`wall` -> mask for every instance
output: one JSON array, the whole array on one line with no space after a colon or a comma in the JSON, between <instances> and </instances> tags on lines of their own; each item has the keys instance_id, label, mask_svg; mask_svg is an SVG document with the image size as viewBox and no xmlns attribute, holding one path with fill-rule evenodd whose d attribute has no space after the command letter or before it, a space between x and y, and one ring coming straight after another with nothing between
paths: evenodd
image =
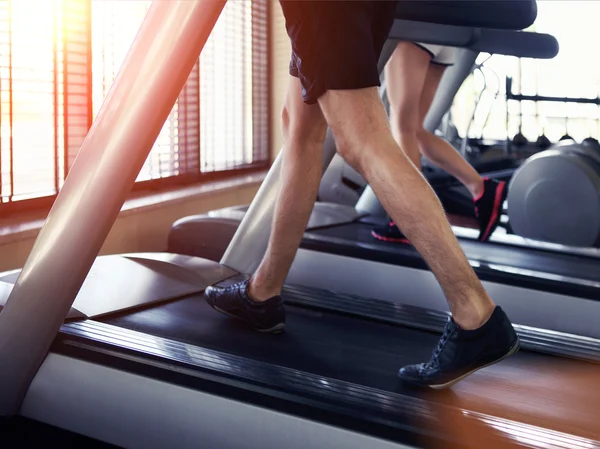
<instances>
[{"instance_id":1,"label":"wall","mask_svg":"<svg viewBox=\"0 0 600 449\"><path fill-rule=\"evenodd\" d=\"M264 173L227 181L212 183L138 198L127 201L102 247L101 254L152 251L162 251L166 249L168 232L173 222L182 217L225 207L250 203L264 177ZM0 220L0 272L22 267L32 247L44 221L44 216L37 216L30 214L18 216Z\"/></svg>"}]
</instances>

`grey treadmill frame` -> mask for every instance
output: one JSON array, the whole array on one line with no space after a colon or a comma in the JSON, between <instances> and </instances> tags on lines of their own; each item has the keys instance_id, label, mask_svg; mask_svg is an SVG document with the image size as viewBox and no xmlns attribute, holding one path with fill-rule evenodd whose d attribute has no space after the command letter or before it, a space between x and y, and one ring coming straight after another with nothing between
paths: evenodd
<instances>
[{"instance_id":1,"label":"grey treadmill frame","mask_svg":"<svg viewBox=\"0 0 600 449\"><path fill-rule=\"evenodd\" d=\"M226 0L196 0L198 1L153 2L114 82L87 136L65 183L54 204L0 316L0 417L17 413L28 388L66 316L152 147L225 5Z\"/></svg>"},{"instance_id":2,"label":"grey treadmill frame","mask_svg":"<svg viewBox=\"0 0 600 449\"><path fill-rule=\"evenodd\" d=\"M0 316L0 417L17 414L28 389L73 303L145 160L225 4L227 0L198 0L170 2L154 1L151 6L105 101L54 204ZM259 262L266 248L278 185L281 160L278 156L222 260L222 264L244 274L252 271ZM476 47L481 29L396 20L394 27L397 38L435 44ZM323 157L323 165L327 167L335 151L333 140L329 134Z\"/></svg>"}]
</instances>

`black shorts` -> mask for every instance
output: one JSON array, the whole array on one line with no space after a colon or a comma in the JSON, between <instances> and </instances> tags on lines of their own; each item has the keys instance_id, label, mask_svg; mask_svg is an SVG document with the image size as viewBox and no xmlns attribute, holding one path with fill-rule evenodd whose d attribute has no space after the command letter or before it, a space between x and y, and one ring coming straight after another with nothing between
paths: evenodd
<instances>
[{"instance_id":1,"label":"black shorts","mask_svg":"<svg viewBox=\"0 0 600 449\"><path fill-rule=\"evenodd\" d=\"M397 0L391 1L373 0L369 1L349 0L280 0L286 23L286 28L292 44L292 52L290 64L290 74L301 79L303 101L308 104L314 104L327 90L350 89L357 89L381 85L377 66L382 49L387 39L396 14Z\"/></svg>"}]
</instances>

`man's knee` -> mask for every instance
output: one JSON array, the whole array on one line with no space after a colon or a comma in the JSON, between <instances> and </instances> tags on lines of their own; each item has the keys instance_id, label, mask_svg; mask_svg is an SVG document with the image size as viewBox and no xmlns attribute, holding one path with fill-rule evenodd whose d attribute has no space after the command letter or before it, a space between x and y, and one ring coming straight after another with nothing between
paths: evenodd
<instances>
[{"instance_id":1,"label":"man's knee","mask_svg":"<svg viewBox=\"0 0 600 449\"><path fill-rule=\"evenodd\" d=\"M342 126L332 128L332 132L334 136L337 153L351 166L359 170L360 143L352 138L352 133Z\"/></svg>"},{"instance_id":2,"label":"man's knee","mask_svg":"<svg viewBox=\"0 0 600 449\"><path fill-rule=\"evenodd\" d=\"M389 127L385 126L380 126L376 121L371 119L368 114L362 114L358 113L356 120L347 122L341 121L331 127L335 140L337 151L342 158L349 164L360 172L363 172L368 164L369 159L373 158L386 140L393 142L393 138Z\"/></svg>"},{"instance_id":3,"label":"man's knee","mask_svg":"<svg viewBox=\"0 0 600 449\"><path fill-rule=\"evenodd\" d=\"M360 172L364 172L366 162L365 155L369 155L373 156L378 147L377 141L382 137L381 132L366 119L361 125L355 128L351 124L340 122L336 126L332 126L332 130L335 140L337 152L346 162ZM384 131L389 133L389 128Z\"/></svg>"},{"instance_id":4,"label":"man's knee","mask_svg":"<svg viewBox=\"0 0 600 449\"><path fill-rule=\"evenodd\" d=\"M393 140L384 108L379 98L376 87L363 89L339 91L329 91L319 100L335 139L338 153L351 165L360 171L364 169L366 158L365 154L374 155L386 141Z\"/></svg>"},{"instance_id":5,"label":"man's knee","mask_svg":"<svg viewBox=\"0 0 600 449\"><path fill-rule=\"evenodd\" d=\"M321 113L311 106L306 108L311 110L300 111L294 110L286 105L283 108L281 114L281 121L284 140L296 147L302 147L308 145L322 145L326 136L327 124Z\"/></svg>"}]
</instances>

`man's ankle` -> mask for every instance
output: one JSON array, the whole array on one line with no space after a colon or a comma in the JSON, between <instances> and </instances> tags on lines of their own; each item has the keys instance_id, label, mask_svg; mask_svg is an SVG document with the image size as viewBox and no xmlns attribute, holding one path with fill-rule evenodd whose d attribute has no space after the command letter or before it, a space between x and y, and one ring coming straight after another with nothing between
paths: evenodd
<instances>
[{"instance_id":1,"label":"man's ankle","mask_svg":"<svg viewBox=\"0 0 600 449\"><path fill-rule=\"evenodd\" d=\"M461 306L456 310L453 311L453 319L460 328L466 330L474 330L479 328L485 324L491 317L497 305L495 304L488 298L484 301L478 298L477 302L470 302Z\"/></svg>"},{"instance_id":2,"label":"man's ankle","mask_svg":"<svg viewBox=\"0 0 600 449\"><path fill-rule=\"evenodd\" d=\"M253 275L249 280L248 285L248 289L247 293L250 298L254 301L259 302L263 302L275 296L280 295L281 289L276 288L272 286L268 286L256 279Z\"/></svg>"}]
</instances>

